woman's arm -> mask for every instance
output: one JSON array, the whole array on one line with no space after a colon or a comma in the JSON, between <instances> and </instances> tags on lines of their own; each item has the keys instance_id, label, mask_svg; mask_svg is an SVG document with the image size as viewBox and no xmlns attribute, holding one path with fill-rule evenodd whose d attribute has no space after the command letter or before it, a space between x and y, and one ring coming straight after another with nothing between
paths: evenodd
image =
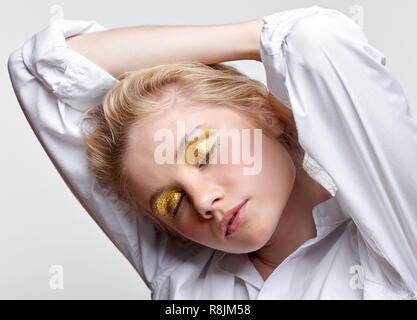
<instances>
[{"instance_id":1,"label":"woman's arm","mask_svg":"<svg viewBox=\"0 0 417 320\"><path fill-rule=\"evenodd\" d=\"M178 245L177 241L168 240L167 235L154 232L154 227L144 216L120 200L107 188L102 187L91 177L79 126L82 114L90 107L101 103L104 96L117 81L114 77L75 51L68 48L65 39L71 35L75 38L86 33L100 33L106 29L95 21L57 19L32 36L10 55L8 62L8 70L17 98L30 125L48 156L71 191L92 218L132 265L152 291L154 297L169 298L169 294L162 285L164 277L170 276L169 269L175 270L175 266L183 263L193 257L195 262L196 252L202 249L192 243ZM203 251L198 259L209 260L205 255L210 251Z\"/></svg>"},{"instance_id":2,"label":"woman's arm","mask_svg":"<svg viewBox=\"0 0 417 320\"><path fill-rule=\"evenodd\" d=\"M119 28L99 32L77 35L66 39L69 47L86 57L108 72L116 78L125 72L166 63L189 60L195 60L207 64L216 63L226 61L251 59L261 61L260 54L259 36L263 25L263 19L259 19L237 23L207 26L143 26Z\"/></svg>"},{"instance_id":3,"label":"woman's arm","mask_svg":"<svg viewBox=\"0 0 417 320\"><path fill-rule=\"evenodd\" d=\"M381 299L395 296L408 299L417 297L417 173L416 169L417 149L417 115L409 105L400 84L385 66L385 55L370 44L360 27L347 16L334 9L312 6L279 12L264 17L265 23L261 36L261 55L271 93L285 101L293 111L300 142L304 149L333 180L337 188L335 197L346 215L351 217L359 232L355 232L350 245L356 250L363 271L364 297ZM329 214L322 225L330 225L333 218Z\"/></svg>"}]
</instances>

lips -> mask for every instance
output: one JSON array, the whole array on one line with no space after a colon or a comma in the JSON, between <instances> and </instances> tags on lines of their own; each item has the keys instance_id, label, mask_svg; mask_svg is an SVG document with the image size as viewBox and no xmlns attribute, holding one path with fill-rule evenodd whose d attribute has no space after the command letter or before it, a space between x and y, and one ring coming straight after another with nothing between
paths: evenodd
<instances>
[{"instance_id":1,"label":"lips","mask_svg":"<svg viewBox=\"0 0 417 320\"><path fill-rule=\"evenodd\" d=\"M243 217L242 213L244 213L244 210L241 210L245 205L247 201L246 199L245 201L241 203L225 213L220 223L220 227L223 234L226 236L230 235L230 234L235 232L239 226L241 221Z\"/></svg>"}]
</instances>

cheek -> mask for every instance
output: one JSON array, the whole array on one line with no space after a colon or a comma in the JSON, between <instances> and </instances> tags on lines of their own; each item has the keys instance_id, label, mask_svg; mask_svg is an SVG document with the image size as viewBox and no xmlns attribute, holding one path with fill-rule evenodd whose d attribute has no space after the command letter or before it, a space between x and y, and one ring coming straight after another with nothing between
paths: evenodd
<instances>
[{"instance_id":1,"label":"cheek","mask_svg":"<svg viewBox=\"0 0 417 320\"><path fill-rule=\"evenodd\" d=\"M209 228L210 227L208 223L200 223L202 222L196 223L189 222L179 227L177 231L184 237L188 239L198 243L205 246L212 246L213 238L214 236L212 232Z\"/></svg>"},{"instance_id":2,"label":"cheek","mask_svg":"<svg viewBox=\"0 0 417 320\"><path fill-rule=\"evenodd\" d=\"M239 197L253 197L268 203L270 202L277 203L281 206L285 205L292 190L295 179L296 171L291 157L284 147L277 141L262 134L262 148L254 147L254 139L252 135L251 140L251 149L250 153L252 161L249 163L243 161L243 154L241 151L241 160L239 164L232 164L232 152L229 144L229 160L227 164L217 164L213 169L211 180L220 184L234 196ZM255 151L259 152L260 156L255 155ZM248 172L255 173L257 174L248 174Z\"/></svg>"},{"instance_id":3,"label":"cheek","mask_svg":"<svg viewBox=\"0 0 417 320\"><path fill-rule=\"evenodd\" d=\"M263 162L262 173L260 176L260 181L267 184L269 190L277 196L288 197L293 187L296 173L295 167L291 157L284 147L278 142L268 139L265 143L265 149L263 153Z\"/></svg>"},{"instance_id":4,"label":"cheek","mask_svg":"<svg viewBox=\"0 0 417 320\"><path fill-rule=\"evenodd\" d=\"M182 217L177 216L176 227L175 225L176 230L184 236L192 240L197 241L204 234L204 230L207 228L206 223L202 223L198 217L198 212L191 212L191 206L187 205L186 211L178 214Z\"/></svg>"},{"instance_id":5,"label":"cheek","mask_svg":"<svg viewBox=\"0 0 417 320\"><path fill-rule=\"evenodd\" d=\"M268 138L264 139L262 154L262 169L259 175L250 177L245 181L245 185L250 189L253 196L254 204L256 203L256 212L263 217L258 221L262 221L268 225L262 224L258 227L267 229L274 226L278 222L281 215L284 210L293 189L295 180L296 172L292 159L284 147L278 142Z\"/></svg>"},{"instance_id":6,"label":"cheek","mask_svg":"<svg viewBox=\"0 0 417 320\"><path fill-rule=\"evenodd\" d=\"M229 165L221 169L220 173L226 177L231 177L235 185L240 186L239 190L249 190L274 200L279 199L286 202L292 190L294 184L296 172L294 164L291 157L284 147L277 141L263 135L262 138L262 148L254 148L252 143L251 150L251 156L252 162L248 164L242 162L238 165ZM253 155L256 150L260 156ZM257 174L247 174L249 171ZM245 168L247 169L245 174Z\"/></svg>"}]
</instances>

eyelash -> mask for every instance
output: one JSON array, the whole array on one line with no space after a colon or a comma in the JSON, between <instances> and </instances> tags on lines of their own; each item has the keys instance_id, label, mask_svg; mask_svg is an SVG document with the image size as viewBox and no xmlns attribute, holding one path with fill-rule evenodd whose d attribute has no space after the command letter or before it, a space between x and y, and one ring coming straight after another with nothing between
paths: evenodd
<instances>
[{"instance_id":1,"label":"eyelash","mask_svg":"<svg viewBox=\"0 0 417 320\"><path fill-rule=\"evenodd\" d=\"M178 201L171 215L174 218L176 215L179 209L182 202L182 200L185 196L186 195L184 191L182 191L182 195L180 199ZM199 166L199 168L208 163L209 159L210 156L214 148L215 144L214 143L210 150L206 155L206 159L205 163L201 163Z\"/></svg>"},{"instance_id":2,"label":"eyelash","mask_svg":"<svg viewBox=\"0 0 417 320\"><path fill-rule=\"evenodd\" d=\"M183 197L184 199L185 193L186 192L182 191L182 195L180 199L178 201L171 215L173 217L175 217L178 211L181 204Z\"/></svg>"},{"instance_id":3,"label":"eyelash","mask_svg":"<svg viewBox=\"0 0 417 320\"><path fill-rule=\"evenodd\" d=\"M200 163L198 167L198 168L202 168L201 167L209 162L210 155L211 155L214 149L214 147L218 144L214 142L209 152L206 154L205 163ZM183 194L182 195L175 207L171 215L174 218L176 215L182 202L182 200L186 194L184 193L186 192L182 191Z\"/></svg>"},{"instance_id":4,"label":"eyelash","mask_svg":"<svg viewBox=\"0 0 417 320\"><path fill-rule=\"evenodd\" d=\"M209 161L210 155L212 154L214 147L217 144L215 143L214 142L211 148L207 154L206 153L205 162L204 164L203 162L199 164L198 168L200 168L204 165L206 165Z\"/></svg>"}]
</instances>

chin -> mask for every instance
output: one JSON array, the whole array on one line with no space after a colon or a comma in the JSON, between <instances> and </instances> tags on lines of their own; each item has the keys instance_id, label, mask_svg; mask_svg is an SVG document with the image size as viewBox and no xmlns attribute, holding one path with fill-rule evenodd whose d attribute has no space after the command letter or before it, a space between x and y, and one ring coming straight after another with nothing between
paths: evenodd
<instances>
[{"instance_id":1,"label":"chin","mask_svg":"<svg viewBox=\"0 0 417 320\"><path fill-rule=\"evenodd\" d=\"M258 250L265 246L268 243L272 236L276 228L277 223L272 225L270 224L263 226L259 226L254 230L245 236L244 241L245 245L246 243L247 251L245 252L253 252Z\"/></svg>"},{"instance_id":2,"label":"chin","mask_svg":"<svg viewBox=\"0 0 417 320\"><path fill-rule=\"evenodd\" d=\"M252 246L241 246L237 248L228 248L227 250L223 250L223 251L234 254L244 254L257 251L258 250L264 246L264 244L258 244L260 245Z\"/></svg>"},{"instance_id":3,"label":"chin","mask_svg":"<svg viewBox=\"0 0 417 320\"><path fill-rule=\"evenodd\" d=\"M242 237L238 239L236 244L229 247L226 251L230 253L240 254L253 252L258 250L265 246L271 238L273 231L269 236L265 236L266 232L261 232L260 230L255 233L251 235L242 235Z\"/></svg>"}]
</instances>

